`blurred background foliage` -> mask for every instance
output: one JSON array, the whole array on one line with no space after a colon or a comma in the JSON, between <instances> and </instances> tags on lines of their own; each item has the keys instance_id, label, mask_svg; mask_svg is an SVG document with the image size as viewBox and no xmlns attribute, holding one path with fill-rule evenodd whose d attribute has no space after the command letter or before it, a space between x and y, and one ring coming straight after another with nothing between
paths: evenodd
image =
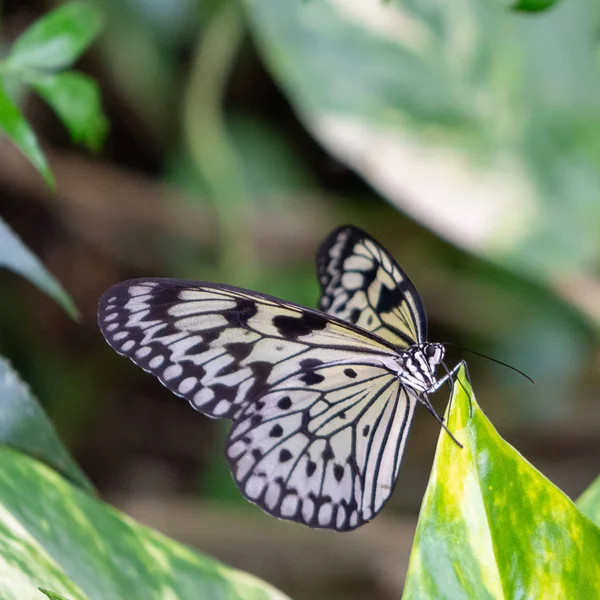
<instances>
[{"instance_id":1,"label":"blurred background foliage","mask_svg":"<svg viewBox=\"0 0 600 600\"><path fill-rule=\"evenodd\" d=\"M502 435L573 498L598 474L600 369L600 137L600 7L591 0L572 0L535 14L508 11L504 2L404 0L386 2L243 0L95 0L104 23L100 38L75 66L98 83L106 121L92 110L93 135L63 126L38 86L10 88L39 138L56 182L54 193L7 139L0 139L0 214L66 288L82 315L78 324L28 282L0 270L0 353L9 357L44 405L59 432L101 494L138 518L241 568L257 573L295 598L396 598L405 573L398 561L408 557L418 508L426 485L438 429L424 410L417 415L395 495L376 522L342 537L268 519L242 500L230 479L221 450L227 426L204 418L106 347L95 324L96 301L107 286L126 278L147 275L213 280L248 287L314 307L318 297L313 255L328 230L347 221L367 229L396 256L422 293L430 317L430 339L459 343L517 366L536 380L535 386L494 364L466 354L478 401ZM34 20L58 4L49 0L6 0L1 4L0 49L7 49ZM92 149L109 124L104 148L94 155L72 143L69 132Z\"/></svg>"}]
</instances>

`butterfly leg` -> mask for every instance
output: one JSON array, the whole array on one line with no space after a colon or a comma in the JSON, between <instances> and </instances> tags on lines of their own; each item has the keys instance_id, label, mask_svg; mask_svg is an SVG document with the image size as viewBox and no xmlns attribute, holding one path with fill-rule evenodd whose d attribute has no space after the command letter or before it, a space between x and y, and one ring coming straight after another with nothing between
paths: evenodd
<instances>
[{"instance_id":1,"label":"butterfly leg","mask_svg":"<svg viewBox=\"0 0 600 600\"><path fill-rule=\"evenodd\" d=\"M454 377L460 368L460 367L464 365L466 370L466 364L464 360L458 363L450 372L444 362L441 363L446 371L446 373L442 378L438 380L432 388L428 390L428 393L432 393L438 390L438 389L449 381L454 381Z\"/></svg>"},{"instance_id":2,"label":"butterfly leg","mask_svg":"<svg viewBox=\"0 0 600 600\"><path fill-rule=\"evenodd\" d=\"M425 393L421 396L415 395L415 398L422 404L423 404L428 411L436 420L460 449L464 447L454 436L450 431L445 424L443 419L437 413L429 400L428 396Z\"/></svg>"},{"instance_id":3,"label":"butterfly leg","mask_svg":"<svg viewBox=\"0 0 600 600\"><path fill-rule=\"evenodd\" d=\"M446 374L441 380L437 382L432 391L435 391L445 383L449 383L450 381L454 382L454 376L457 372L460 367L463 365L468 379L470 382L470 378L468 368L466 363L463 359L450 371L444 362L441 363L445 370L446 370ZM473 408L471 399L471 395L468 391L464 386L460 380L456 379L459 383L467 395L469 401L470 411L470 419L473 415ZM452 395L449 402L452 403ZM449 412L451 405L451 403L447 411ZM452 392L452 386L451 389Z\"/></svg>"}]
</instances>

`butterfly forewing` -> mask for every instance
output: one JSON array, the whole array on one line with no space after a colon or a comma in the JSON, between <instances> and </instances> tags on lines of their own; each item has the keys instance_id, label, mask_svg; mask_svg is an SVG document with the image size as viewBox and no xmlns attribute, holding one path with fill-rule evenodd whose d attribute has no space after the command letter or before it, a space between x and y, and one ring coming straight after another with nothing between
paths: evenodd
<instances>
[{"instance_id":1,"label":"butterfly forewing","mask_svg":"<svg viewBox=\"0 0 600 600\"><path fill-rule=\"evenodd\" d=\"M338 364L324 364L317 360L306 361L301 371L276 384L256 402L248 405L233 425L228 441L226 453L237 485L246 497L277 517L297 521L313 527L347 530L354 529L372 518L389 498L395 483L415 401L407 396L394 373L384 367L379 360L357 355Z\"/></svg>"},{"instance_id":2,"label":"butterfly forewing","mask_svg":"<svg viewBox=\"0 0 600 600\"><path fill-rule=\"evenodd\" d=\"M270 387L302 369L301 363L306 360L337 361L361 355L394 356L392 349L346 324L329 319L326 315L272 298L232 287L167 279L141 279L121 283L109 289L100 300L99 324L105 338L114 349L157 377L170 390L188 400L194 408L212 417L234 418L246 404Z\"/></svg>"},{"instance_id":3,"label":"butterfly forewing","mask_svg":"<svg viewBox=\"0 0 600 600\"><path fill-rule=\"evenodd\" d=\"M352 226L344 226L334 231L324 242L319 252L317 260L318 276L322 291L320 309L352 323L385 339L400 348L406 348L416 343L425 341L427 333L427 321L422 301L414 286L390 254L366 233Z\"/></svg>"}]
</instances>

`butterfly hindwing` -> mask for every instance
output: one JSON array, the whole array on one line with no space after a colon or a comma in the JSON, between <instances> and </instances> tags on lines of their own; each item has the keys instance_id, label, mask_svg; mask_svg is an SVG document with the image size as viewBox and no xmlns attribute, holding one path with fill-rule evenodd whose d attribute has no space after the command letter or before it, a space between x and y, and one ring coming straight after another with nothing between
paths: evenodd
<instances>
[{"instance_id":1,"label":"butterfly hindwing","mask_svg":"<svg viewBox=\"0 0 600 600\"><path fill-rule=\"evenodd\" d=\"M397 377L380 362L357 354L355 358L329 364L316 361L271 388L255 402L247 406L232 427L227 445L226 453L236 483L246 498L259 505L267 512L280 518L298 521L312 527L351 530L372 519L389 497L394 487L416 400L401 387Z\"/></svg>"},{"instance_id":2,"label":"butterfly hindwing","mask_svg":"<svg viewBox=\"0 0 600 600\"><path fill-rule=\"evenodd\" d=\"M352 226L344 226L334 231L323 243L317 257L317 270L322 292L319 308L327 313L355 324L362 329L372 332L400 348L407 348L412 345L427 340L427 321L422 301L413 284L389 253L364 231Z\"/></svg>"},{"instance_id":3,"label":"butterfly hindwing","mask_svg":"<svg viewBox=\"0 0 600 600\"><path fill-rule=\"evenodd\" d=\"M317 358L322 361L340 360L357 353L393 356L393 351L380 342L342 322L337 322L318 312L245 290L202 282L197 283L172 279L141 279L123 282L110 288L100 300L99 322L103 335L113 348L156 377L170 390L188 400L194 408L212 417L235 418L247 403L280 380L301 369L300 362Z\"/></svg>"}]
</instances>

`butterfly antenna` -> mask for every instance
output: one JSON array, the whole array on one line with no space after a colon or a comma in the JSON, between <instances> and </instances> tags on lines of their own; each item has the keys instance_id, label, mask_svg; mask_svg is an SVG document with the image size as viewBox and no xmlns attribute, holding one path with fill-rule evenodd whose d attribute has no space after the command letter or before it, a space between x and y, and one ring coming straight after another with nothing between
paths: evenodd
<instances>
[{"instance_id":1,"label":"butterfly antenna","mask_svg":"<svg viewBox=\"0 0 600 600\"><path fill-rule=\"evenodd\" d=\"M442 419L437 413L431 404L427 396L419 397L418 398L424 405L428 411L436 420L460 449L463 449L464 446L460 443L450 431L445 424Z\"/></svg>"},{"instance_id":2,"label":"butterfly antenna","mask_svg":"<svg viewBox=\"0 0 600 600\"><path fill-rule=\"evenodd\" d=\"M535 383L533 379L525 373L517 368L511 365L499 360L489 356L470 349L450 342L446 342L442 344L445 346L453 346L459 349L489 360L505 367L516 372L525 378L533 384Z\"/></svg>"}]
</instances>

